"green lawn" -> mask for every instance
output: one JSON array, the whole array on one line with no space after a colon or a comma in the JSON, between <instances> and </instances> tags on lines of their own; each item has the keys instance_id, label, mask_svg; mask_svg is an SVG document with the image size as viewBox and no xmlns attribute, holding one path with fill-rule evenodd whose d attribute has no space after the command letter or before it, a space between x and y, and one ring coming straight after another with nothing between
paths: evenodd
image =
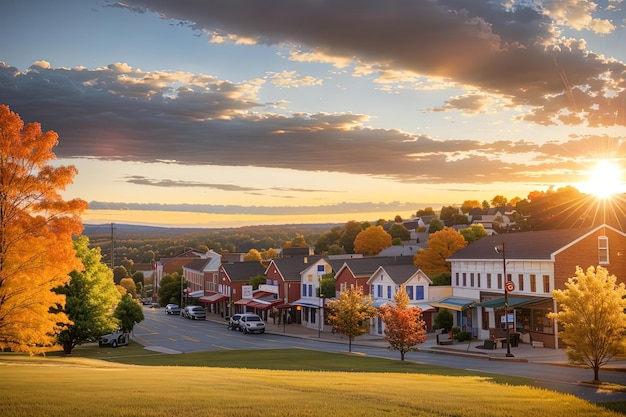
<instances>
[{"instance_id":1,"label":"green lawn","mask_svg":"<svg viewBox=\"0 0 626 417\"><path fill-rule=\"evenodd\" d=\"M56 352L40 358L8 353L0 354L0 417L73 416L202 416L458 416L615 416L619 414L569 395L564 395L533 387L530 380L486 374L387 359L304 350L218 351L176 355L164 355L144 350L139 344L121 348L79 347L70 357ZM618 410L620 404L608 406Z\"/></svg>"}]
</instances>

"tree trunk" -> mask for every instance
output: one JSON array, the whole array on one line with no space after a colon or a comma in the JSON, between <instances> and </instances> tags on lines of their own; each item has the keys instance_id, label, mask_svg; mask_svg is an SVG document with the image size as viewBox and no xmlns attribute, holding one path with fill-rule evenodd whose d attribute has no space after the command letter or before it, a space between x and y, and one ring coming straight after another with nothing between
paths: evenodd
<instances>
[{"instance_id":1,"label":"tree trunk","mask_svg":"<svg viewBox=\"0 0 626 417\"><path fill-rule=\"evenodd\" d=\"M594 365L593 369L594 371L594 382L600 382L599 376L599 372L600 368L598 365Z\"/></svg>"},{"instance_id":2,"label":"tree trunk","mask_svg":"<svg viewBox=\"0 0 626 417\"><path fill-rule=\"evenodd\" d=\"M352 337L349 337L349 352L351 352Z\"/></svg>"},{"instance_id":3,"label":"tree trunk","mask_svg":"<svg viewBox=\"0 0 626 417\"><path fill-rule=\"evenodd\" d=\"M401 350L400 352L401 356L401 361L404 361L405 359L405 352Z\"/></svg>"},{"instance_id":4,"label":"tree trunk","mask_svg":"<svg viewBox=\"0 0 626 417\"><path fill-rule=\"evenodd\" d=\"M67 354L71 354L73 348L73 344L69 341L64 341L62 345L64 353Z\"/></svg>"}]
</instances>

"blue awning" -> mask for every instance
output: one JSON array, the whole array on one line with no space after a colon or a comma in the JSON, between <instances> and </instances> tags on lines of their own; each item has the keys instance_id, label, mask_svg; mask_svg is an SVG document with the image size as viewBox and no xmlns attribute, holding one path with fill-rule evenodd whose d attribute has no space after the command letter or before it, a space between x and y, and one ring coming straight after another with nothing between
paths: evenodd
<instances>
[{"instance_id":1,"label":"blue awning","mask_svg":"<svg viewBox=\"0 0 626 417\"><path fill-rule=\"evenodd\" d=\"M457 297L448 297L439 301L430 303L432 306L457 311L462 311L473 307L477 300L463 298Z\"/></svg>"},{"instance_id":2,"label":"blue awning","mask_svg":"<svg viewBox=\"0 0 626 417\"><path fill-rule=\"evenodd\" d=\"M292 305L301 306L312 308L318 308L323 307L319 304L315 304L314 302L308 300L304 300L301 298L291 303Z\"/></svg>"}]
</instances>

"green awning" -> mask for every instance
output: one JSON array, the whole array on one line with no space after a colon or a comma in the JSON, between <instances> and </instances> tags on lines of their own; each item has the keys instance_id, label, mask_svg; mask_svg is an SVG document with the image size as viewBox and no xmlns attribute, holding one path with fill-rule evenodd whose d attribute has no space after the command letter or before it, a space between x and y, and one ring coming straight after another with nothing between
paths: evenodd
<instances>
[{"instance_id":1,"label":"green awning","mask_svg":"<svg viewBox=\"0 0 626 417\"><path fill-rule=\"evenodd\" d=\"M508 297L508 303L510 308L514 308L536 303L543 302L552 300L549 298L525 297ZM498 309L500 308L504 308L505 299L506 298L502 297L477 303L476 306Z\"/></svg>"},{"instance_id":2,"label":"green awning","mask_svg":"<svg viewBox=\"0 0 626 417\"><path fill-rule=\"evenodd\" d=\"M456 297L448 297L436 302L429 302L434 307L445 308L451 310L458 311L462 311L470 308L474 306L475 300Z\"/></svg>"}]
</instances>

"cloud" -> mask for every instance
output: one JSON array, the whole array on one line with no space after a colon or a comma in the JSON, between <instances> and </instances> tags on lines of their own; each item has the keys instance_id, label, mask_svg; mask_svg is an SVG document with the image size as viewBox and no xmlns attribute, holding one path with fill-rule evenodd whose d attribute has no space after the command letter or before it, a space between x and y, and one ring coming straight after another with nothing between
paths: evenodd
<instances>
[{"instance_id":1,"label":"cloud","mask_svg":"<svg viewBox=\"0 0 626 417\"><path fill-rule=\"evenodd\" d=\"M270 112L272 105L258 102L257 91L263 80L253 80L237 84L200 74L157 72L147 73L121 63L93 70L82 68L53 68L41 62L23 72L0 62L0 93L12 110L24 115L24 122L38 121L47 130L55 130L61 137L56 153L59 158L89 157L103 159L149 162L160 161L190 165L218 165L266 167L359 174L405 182L442 183L490 183L500 181L505 175L507 180L525 182L543 172L546 182L560 182L560 177L550 173L563 171L580 154L560 155L552 150L529 142L520 143L503 140L496 143L456 139L438 140L425 135L415 135L393 129L378 129L367 126L369 115L346 113L299 113L281 115ZM447 105L463 109L467 114L489 104L489 99L469 96L450 100ZM162 186L203 186L182 182L173 182ZM126 179L154 185L153 181L145 178ZM527 155L534 155L534 161L514 162ZM613 139L613 146L622 149L621 141ZM572 148L566 143L560 143L565 148ZM205 186L220 187L219 183Z\"/></svg>"},{"instance_id":2,"label":"cloud","mask_svg":"<svg viewBox=\"0 0 626 417\"><path fill-rule=\"evenodd\" d=\"M598 11L595 3L587 0L546 0L540 8L530 2L512 1L505 3L468 0L415 1L411 0L364 0L355 8L350 0L285 1L281 0L210 2L191 0L172 2L161 0L128 0L127 4L138 10L151 10L171 19L189 21L191 27L200 30L219 30L227 35L254 39L257 44L276 45L291 44L321 56L349 58L358 63L411 72L425 76L447 78L458 84L510 99L513 105L532 107L531 114L523 120L544 124L582 124L589 119L591 126L626 125L626 66L586 50L583 39L571 39L560 36L562 27L608 33L615 27L610 19L620 19L620 11L607 8ZM619 86L616 95L607 94L615 85ZM578 96L576 102L572 102L570 92ZM596 17L601 12L610 17Z\"/></svg>"}]
</instances>

